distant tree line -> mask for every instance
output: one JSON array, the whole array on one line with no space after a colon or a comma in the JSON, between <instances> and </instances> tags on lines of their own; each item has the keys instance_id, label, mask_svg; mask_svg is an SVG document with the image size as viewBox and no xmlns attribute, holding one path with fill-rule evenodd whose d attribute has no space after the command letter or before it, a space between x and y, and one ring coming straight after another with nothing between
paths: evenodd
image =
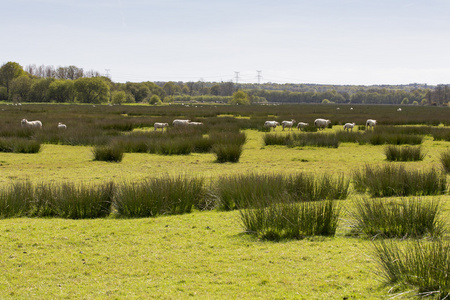
<instances>
[{"instance_id":1,"label":"distant tree line","mask_svg":"<svg viewBox=\"0 0 450 300\"><path fill-rule=\"evenodd\" d=\"M236 84L230 81L226 82L206 82L202 81L192 82L139 82L114 83L107 77L94 70L86 71L75 66L58 67L29 65L24 68L15 62L7 62L0 67L0 99L15 102L91 103L141 103L158 104L164 102L221 102L233 104L269 103L333 103L390 104L443 105L450 102L450 85L430 86L423 84L366 86L352 85L285 84L268 83L260 84Z\"/></svg>"}]
</instances>

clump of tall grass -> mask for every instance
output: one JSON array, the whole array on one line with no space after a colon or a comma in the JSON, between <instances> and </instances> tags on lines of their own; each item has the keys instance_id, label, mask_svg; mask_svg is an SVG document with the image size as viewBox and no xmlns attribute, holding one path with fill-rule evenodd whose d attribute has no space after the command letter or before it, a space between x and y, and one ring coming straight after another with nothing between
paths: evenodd
<instances>
[{"instance_id":1,"label":"clump of tall grass","mask_svg":"<svg viewBox=\"0 0 450 300\"><path fill-rule=\"evenodd\" d=\"M15 182L11 184L0 190L0 217L4 218L19 217L27 216L28 215L33 204L33 187L30 181L26 181L22 182Z\"/></svg>"},{"instance_id":2,"label":"clump of tall grass","mask_svg":"<svg viewBox=\"0 0 450 300\"><path fill-rule=\"evenodd\" d=\"M193 145L190 140L189 137L181 137L172 139L164 140L160 140L158 145L156 147L156 153L164 155L186 155L190 154L193 150Z\"/></svg>"},{"instance_id":3,"label":"clump of tall grass","mask_svg":"<svg viewBox=\"0 0 450 300\"><path fill-rule=\"evenodd\" d=\"M254 201L262 201L259 199L278 199L284 196L288 197L299 202L304 201L315 201L329 199L347 199L349 188L349 180L344 179L344 176L340 176L336 179L328 175L317 177L311 175L300 173L287 176L280 174L267 174L247 173L249 174L229 175L219 177L216 183L216 188L215 192L218 203L218 208L224 210L231 210L239 208L243 208L254 207Z\"/></svg>"},{"instance_id":4,"label":"clump of tall grass","mask_svg":"<svg viewBox=\"0 0 450 300\"><path fill-rule=\"evenodd\" d=\"M302 134L293 135L292 140L293 138L292 146L301 146L299 147L307 146L324 147L335 148L339 148L340 141L335 133L306 133Z\"/></svg>"},{"instance_id":5,"label":"clump of tall grass","mask_svg":"<svg viewBox=\"0 0 450 300\"><path fill-rule=\"evenodd\" d=\"M393 196L424 195L436 195L445 193L446 187L446 178L445 174L433 168L429 170L408 170L402 165L386 164L382 166L373 166L367 165L361 170L357 170L353 172L353 185L356 191L363 193L367 191L373 197L389 197Z\"/></svg>"},{"instance_id":6,"label":"clump of tall grass","mask_svg":"<svg viewBox=\"0 0 450 300\"><path fill-rule=\"evenodd\" d=\"M182 214L191 212L192 208L199 206L203 201L206 194L206 190L204 184L204 179L199 177L191 178L184 176L173 177L165 176L160 178L151 178L138 183L130 182L124 183L118 186L113 205L118 215L124 217L154 217L160 215L165 215Z\"/></svg>"},{"instance_id":7,"label":"clump of tall grass","mask_svg":"<svg viewBox=\"0 0 450 300\"><path fill-rule=\"evenodd\" d=\"M405 242L379 240L381 241L374 241L373 246L372 254L378 266L377 274L386 284L393 285L404 290L415 293L419 296L431 296L435 299L448 299L450 296L450 245L449 241L437 240L435 241L417 240Z\"/></svg>"},{"instance_id":8,"label":"clump of tall grass","mask_svg":"<svg viewBox=\"0 0 450 300\"><path fill-rule=\"evenodd\" d=\"M111 208L114 191L114 184L111 182L100 185L88 185L82 184L64 183L56 188L55 194L48 203L55 215L63 218L76 219L99 218L108 216L111 212Z\"/></svg>"},{"instance_id":9,"label":"clump of tall grass","mask_svg":"<svg viewBox=\"0 0 450 300\"><path fill-rule=\"evenodd\" d=\"M389 145L385 147L384 152L388 161L419 161L423 160L426 154L422 152L422 150L420 146L414 147L410 146L400 147L392 145Z\"/></svg>"},{"instance_id":10,"label":"clump of tall grass","mask_svg":"<svg viewBox=\"0 0 450 300\"><path fill-rule=\"evenodd\" d=\"M119 146L121 145L116 144L114 145L100 145L94 146L92 151L94 156L94 160L98 161L115 162L121 162L123 158L124 151L122 147Z\"/></svg>"},{"instance_id":11,"label":"clump of tall grass","mask_svg":"<svg viewBox=\"0 0 450 300\"><path fill-rule=\"evenodd\" d=\"M210 139L213 144L212 148L212 152L216 154L216 161L220 163L231 162L235 163L238 162L242 154L243 149L243 145L246 141L246 137L245 133L235 132L215 132L210 134Z\"/></svg>"},{"instance_id":12,"label":"clump of tall grass","mask_svg":"<svg viewBox=\"0 0 450 300\"><path fill-rule=\"evenodd\" d=\"M446 151L448 152L442 152L440 156L440 160L444 171L448 173L450 173L450 150Z\"/></svg>"},{"instance_id":13,"label":"clump of tall grass","mask_svg":"<svg viewBox=\"0 0 450 300\"><path fill-rule=\"evenodd\" d=\"M291 143L292 143L291 135L289 134L284 135L280 134L272 133L267 133L269 134L264 134L263 139L264 145L268 146L273 145L287 145Z\"/></svg>"},{"instance_id":14,"label":"clump of tall grass","mask_svg":"<svg viewBox=\"0 0 450 300\"><path fill-rule=\"evenodd\" d=\"M432 237L439 237L444 233L445 225L441 216L441 206L439 200L432 200L428 201L420 198L413 198L411 199L403 198L399 200L389 200L377 198L375 199L369 199L364 197L354 201L354 207L350 212L351 219L350 226L355 233L371 236L380 235L381 237L394 238L392 237L401 238L408 237L417 238L421 238L428 235Z\"/></svg>"},{"instance_id":15,"label":"clump of tall grass","mask_svg":"<svg viewBox=\"0 0 450 300\"><path fill-rule=\"evenodd\" d=\"M239 211L241 221L246 232L257 236L258 238L270 240L293 239L300 239L306 236L312 236L316 235L331 236L335 234L338 223L340 211L335 201L331 200L312 202L296 202L292 200L287 196L273 199L267 198L261 198L255 199L253 208L242 209Z\"/></svg>"},{"instance_id":16,"label":"clump of tall grass","mask_svg":"<svg viewBox=\"0 0 450 300\"><path fill-rule=\"evenodd\" d=\"M437 128L433 130L432 135L434 140L437 141L450 141L450 129L444 128Z\"/></svg>"},{"instance_id":17,"label":"clump of tall grass","mask_svg":"<svg viewBox=\"0 0 450 300\"><path fill-rule=\"evenodd\" d=\"M1 138L0 141L0 152L4 152L25 153L37 153L39 152L41 148L41 144L39 141L22 138Z\"/></svg>"},{"instance_id":18,"label":"clump of tall grass","mask_svg":"<svg viewBox=\"0 0 450 300\"><path fill-rule=\"evenodd\" d=\"M370 131L370 132L366 131L364 135L364 139L359 140L360 144L368 143L374 145L382 145L386 144L401 145L405 144L414 145L420 145L423 141L423 137L416 135L396 134L392 134L386 133L386 134L374 132Z\"/></svg>"}]
</instances>

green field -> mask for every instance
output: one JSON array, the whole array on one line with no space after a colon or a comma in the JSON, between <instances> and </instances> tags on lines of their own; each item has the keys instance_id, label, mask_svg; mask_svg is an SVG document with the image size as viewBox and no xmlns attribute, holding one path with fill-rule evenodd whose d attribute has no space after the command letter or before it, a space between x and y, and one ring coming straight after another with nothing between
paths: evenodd
<instances>
[{"instance_id":1,"label":"green field","mask_svg":"<svg viewBox=\"0 0 450 300\"><path fill-rule=\"evenodd\" d=\"M89 220L73 220L54 218L16 218L0 220L0 299L183 299L187 298L212 299L384 299L394 296L375 274L376 265L371 256L371 239L349 235L346 211L352 207L352 200L362 196L351 189L350 198L338 202L343 210L336 237L315 237L277 242L263 241L245 233L237 211L197 211L184 215L134 219L109 218ZM264 146L263 140L264 132L242 128L247 137L239 163L217 163L213 153L192 153L188 155L163 155L144 153L125 153L121 163L93 161L92 145L75 146L44 143L38 154L0 153L0 187L5 187L15 181L92 183L136 181L154 177L183 175L204 177L212 183L220 176L228 174L244 174L248 172L293 174L300 172L341 176L351 179L352 172L366 166L387 164L382 145L360 145L356 143L341 143L338 148ZM395 162L413 169L441 168L440 153L450 150L450 141L433 141L432 136L426 135L421 146L426 155L422 162ZM167 121L181 114L169 112L165 115L158 107L158 112L148 111L134 118L150 118L149 124L155 120ZM51 112L33 108L28 112L29 118L57 119ZM425 198L440 198L443 204L443 214L448 220L450 205L448 190L445 195ZM266 111L257 121L251 114L246 118L229 118L232 122L260 122L268 116ZM14 112L13 117L4 113L3 125L20 120L24 113ZM341 131L343 126L336 124L326 132ZM133 130L153 130L148 123ZM318 115L328 113L317 105ZM335 108L330 108L330 113L335 114ZM189 114L195 115L195 110L189 110ZM104 119L115 118L105 114ZM420 120L425 114L417 114ZM217 111L217 115L228 112ZM201 121L208 122L208 116Z\"/></svg>"}]
</instances>

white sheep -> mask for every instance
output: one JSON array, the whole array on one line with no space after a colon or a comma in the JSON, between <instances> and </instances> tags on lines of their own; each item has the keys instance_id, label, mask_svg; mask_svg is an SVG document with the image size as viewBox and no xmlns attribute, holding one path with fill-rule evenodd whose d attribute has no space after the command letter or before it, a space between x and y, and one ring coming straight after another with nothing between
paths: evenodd
<instances>
[{"instance_id":1,"label":"white sheep","mask_svg":"<svg viewBox=\"0 0 450 300\"><path fill-rule=\"evenodd\" d=\"M288 130L292 130L292 128L294 124L296 121L292 119L291 121L282 121L281 126L282 124L283 132L286 127L290 129Z\"/></svg>"},{"instance_id":2,"label":"white sheep","mask_svg":"<svg viewBox=\"0 0 450 300\"><path fill-rule=\"evenodd\" d=\"M397 111L400 112L403 110L400 108L398 108Z\"/></svg>"},{"instance_id":3,"label":"white sheep","mask_svg":"<svg viewBox=\"0 0 450 300\"><path fill-rule=\"evenodd\" d=\"M59 122L57 126L58 129L67 129L67 126L64 124L60 122Z\"/></svg>"},{"instance_id":4,"label":"white sheep","mask_svg":"<svg viewBox=\"0 0 450 300\"><path fill-rule=\"evenodd\" d=\"M174 126L187 126L190 122L190 120L176 119L172 122L173 127Z\"/></svg>"},{"instance_id":5,"label":"white sheep","mask_svg":"<svg viewBox=\"0 0 450 300\"><path fill-rule=\"evenodd\" d=\"M331 125L331 121L327 119L323 119L319 118L314 121L314 125L320 129L325 129L330 123Z\"/></svg>"},{"instance_id":6,"label":"white sheep","mask_svg":"<svg viewBox=\"0 0 450 300\"><path fill-rule=\"evenodd\" d=\"M201 122L189 122L188 125L196 126L200 126L204 124Z\"/></svg>"},{"instance_id":7,"label":"white sheep","mask_svg":"<svg viewBox=\"0 0 450 300\"><path fill-rule=\"evenodd\" d=\"M168 127L169 125L170 124L166 123L155 122L154 125L154 131L155 131L159 128L163 129L162 130L163 132L164 130L164 128Z\"/></svg>"},{"instance_id":8,"label":"white sheep","mask_svg":"<svg viewBox=\"0 0 450 300\"><path fill-rule=\"evenodd\" d=\"M300 122L297 124L297 128L300 130L307 126L309 126L309 123Z\"/></svg>"},{"instance_id":9,"label":"white sheep","mask_svg":"<svg viewBox=\"0 0 450 300\"><path fill-rule=\"evenodd\" d=\"M375 125L376 127L377 121L372 119L368 119L366 122L366 129L369 129L371 127L372 129Z\"/></svg>"},{"instance_id":10,"label":"white sheep","mask_svg":"<svg viewBox=\"0 0 450 300\"><path fill-rule=\"evenodd\" d=\"M22 119L21 122L21 126L27 128L37 128L41 129L42 127L42 122L38 120L34 121L27 121L26 119Z\"/></svg>"},{"instance_id":11,"label":"white sheep","mask_svg":"<svg viewBox=\"0 0 450 300\"><path fill-rule=\"evenodd\" d=\"M344 130L347 130L348 133L349 128L352 132L354 125L355 127L355 123L346 123L343 127Z\"/></svg>"},{"instance_id":12,"label":"white sheep","mask_svg":"<svg viewBox=\"0 0 450 300\"><path fill-rule=\"evenodd\" d=\"M275 121L266 121L264 124L265 127L273 128L275 132L276 127L280 125L279 122Z\"/></svg>"}]
</instances>

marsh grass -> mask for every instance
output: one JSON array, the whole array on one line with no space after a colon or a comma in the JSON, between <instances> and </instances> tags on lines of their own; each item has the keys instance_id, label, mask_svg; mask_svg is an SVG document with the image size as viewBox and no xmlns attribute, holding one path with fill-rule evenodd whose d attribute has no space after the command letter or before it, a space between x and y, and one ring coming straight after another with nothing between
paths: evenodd
<instances>
[{"instance_id":1,"label":"marsh grass","mask_svg":"<svg viewBox=\"0 0 450 300\"><path fill-rule=\"evenodd\" d=\"M27 216L28 215L33 204L33 187L30 181L25 181L23 182L15 182L0 190L0 217L4 218L19 217Z\"/></svg>"},{"instance_id":2,"label":"marsh grass","mask_svg":"<svg viewBox=\"0 0 450 300\"><path fill-rule=\"evenodd\" d=\"M416 240L405 242L379 240L373 243L372 254L378 266L377 274L386 284L396 286L397 289L412 291L419 296L430 296L435 299L447 299L450 295L450 254L450 242L441 240L430 241L424 240Z\"/></svg>"},{"instance_id":3,"label":"marsh grass","mask_svg":"<svg viewBox=\"0 0 450 300\"><path fill-rule=\"evenodd\" d=\"M160 215L167 215L182 214L191 212L192 208L200 206L204 201L206 195L206 191L203 178L199 177L189 178L185 176L173 177L166 176L159 178L152 178L137 183L133 182L129 182L118 185L114 201L113 206L118 216L135 218L140 217L154 217Z\"/></svg>"},{"instance_id":4,"label":"marsh grass","mask_svg":"<svg viewBox=\"0 0 450 300\"><path fill-rule=\"evenodd\" d=\"M442 236L445 230L445 224L442 217L441 203L437 200L428 200L420 198L403 198L399 200L385 199L378 198L370 199L362 197L353 201L353 208L350 212L351 219L350 226L353 232L371 237L375 236L391 238L421 238L427 236L436 238Z\"/></svg>"},{"instance_id":5,"label":"marsh grass","mask_svg":"<svg viewBox=\"0 0 450 300\"><path fill-rule=\"evenodd\" d=\"M124 153L124 149L118 144L114 144L116 145L94 146L92 152L94 156L94 160L98 161L115 162L121 162L123 158Z\"/></svg>"},{"instance_id":6,"label":"marsh grass","mask_svg":"<svg viewBox=\"0 0 450 300\"><path fill-rule=\"evenodd\" d=\"M41 147L41 143L38 141L25 138L0 138L0 152L26 153L37 153L40 151Z\"/></svg>"},{"instance_id":7,"label":"marsh grass","mask_svg":"<svg viewBox=\"0 0 450 300\"><path fill-rule=\"evenodd\" d=\"M250 173L236 175L220 176L215 184L216 188L214 192L218 200L218 208L222 210L231 210L259 206L261 201L265 199L279 199L287 197L298 202L307 201L316 201L328 199L347 199L349 188L349 181L343 176L338 176L336 179L329 175L316 176L300 173L287 176L280 174L265 174Z\"/></svg>"},{"instance_id":8,"label":"marsh grass","mask_svg":"<svg viewBox=\"0 0 450 300\"><path fill-rule=\"evenodd\" d=\"M253 199L252 203L253 207L239 210L241 222L246 232L257 236L258 238L277 241L283 239L301 239L307 236L323 235L324 236L333 236L336 231L338 223L340 210L337 206L335 201L331 200L312 202L300 202L294 201L286 195L278 199L262 198Z\"/></svg>"},{"instance_id":9,"label":"marsh grass","mask_svg":"<svg viewBox=\"0 0 450 300\"><path fill-rule=\"evenodd\" d=\"M423 195L437 195L445 193L446 189L446 178L445 174L433 168L429 170L417 170L407 169L402 165L395 165L391 163L380 166L373 166L367 165L361 170L357 170L353 171L353 185L356 191L363 193L367 191L373 197L380 197L403 196L414 195L418 196Z\"/></svg>"},{"instance_id":10,"label":"marsh grass","mask_svg":"<svg viewBox=\"0 0 450 300\"><path fill-rule=\"evenodd\" d=\"M440 155L440 161L442 165L443 169L446 173L450 173L450 150L445 151L447 152L442 152Z\"/></svg>"},{"instance_id":11,"label":"marsh grass","mask_svg":"<svg viewBox=\"0 0 450 300\"><path fill-rule=\"evenodd\" d=\"M408 146L400 147L392 145L389 145L384 148L384 152L388 161L419 161L423 160L426 155L426 154L422 152L422 148L419 146L415 147L411 146Z\"/></svg>"},{"instance_id":12,"label":"marsh grass","mask_svg":"<svg viewBox=\"0 0 450 300\"><path fill-rule=\"evenodd\" d=\"M284 135L280 134L269 134L264 135L263 139L265 146L272 145L284 145L292 147L301 147L308 146L321 147L338 148L340 142L337 135L334 133L292 133Z\"/></svg>"}]
</instances>

